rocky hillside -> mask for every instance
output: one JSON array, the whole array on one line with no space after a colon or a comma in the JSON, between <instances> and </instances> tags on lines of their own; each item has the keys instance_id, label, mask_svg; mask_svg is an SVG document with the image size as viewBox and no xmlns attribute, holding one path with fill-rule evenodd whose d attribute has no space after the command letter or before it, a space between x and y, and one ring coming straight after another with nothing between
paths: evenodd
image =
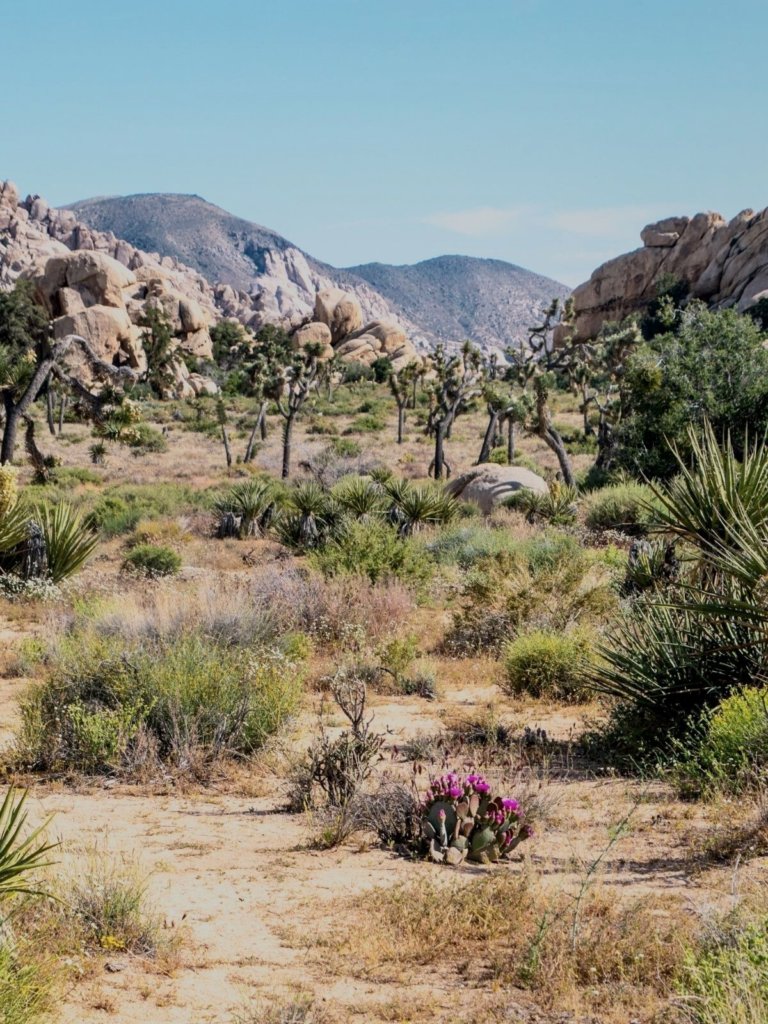
<instances>
[{"instance_id":1,"label":"rocky hillside","mask_svg":"<svg viewBox=\"0 0 768 1024\"><path fill-rule=\"evenodd\" d=\"M499 261L447 255L412 266L373 264L339 270L317 260L274 231L234 216L196 196L159 194L82 200L71 205L77 217L93 229L114 234L138 247L188 264L212 282L220 282L252 297L253 305L267 318L297 321L310 312L317 291L340 286L356 295L366 319L395 321L422 347L440 341L455 342L470 337L485 347L502 347L521 336L555 295L567 295L567 287L517 266Z\"/></svg>"},{"instance_id":2,"label":"rocky hillside","mask_svg":"<svg viewBox=\"0 0 768 1024\"><path fill-rule=\"evenodd\" d=\"M294 345L321 344L323 359L337 354L344 359L370 364L383 355L388 356L395 367L404 366L418 356L404 326L391 318L370 316L356 296L334 287L322 287L325 279L317 275L314 285L307 281L306 301L299 312L283 317L263 308L264 290L258 288L252 296L225 284L210 284L201 273L170 256L145 251L114 234L82 224L73 211L52 209L41 197L31 195L22 200L14 183L0 181L0 289L12 287L19 278L32 280L37 297L52 318L55 338L76 334L86 338L99 358L113 365L129 367L140 373L147 368L142 322L148 307L161 307L171 323L180 353L173 366L173 382L168 391L180 397L216 393L215 382L189 371L184 355L206 362L212 355L211 326L227 316L253 327L280 320L294 328Z\"/></svg>"},{"instance_id":3,"label":"rocky hillside","mask_svg":"<svg viewBox=\"0 0 768 1024\"><path fill-rule=\"evenodd\" d=\"M641 233L643 247L609 261L595 270L589 280L574 290L576 338L585 340L595 336L604 322L621 320L625 316L644 309L657 295L660 281L666 279L684 283L689 297L702 300L714 308L734 306L743 312L768 294L768 207L760 212L745 210L728 222L718 213L700 213L693 217L671 217L645 227Z\"/></svg>"},{"instance_id":4,"label":"rocky hillside","mask_svg":"<svg viewBox=\"0 0 768 1024\"><path fill-rule=\"evenodd\" d=\"M554 297L567 297L570 289L555 281L504 261L460 256L441 256L412 265L398 266L375 263L348 268L349 274L365 280L387 299L400 314L418 324L429 337L442 340L470 338L485 347L503 347L526 335L527 329L534 324Z\"/></svg>"}]
</instances>

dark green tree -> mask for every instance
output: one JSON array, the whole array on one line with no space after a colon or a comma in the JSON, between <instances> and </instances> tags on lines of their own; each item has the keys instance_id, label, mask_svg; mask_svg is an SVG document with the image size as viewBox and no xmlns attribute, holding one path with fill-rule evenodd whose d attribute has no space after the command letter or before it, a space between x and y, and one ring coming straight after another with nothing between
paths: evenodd
<instances>
[{"instance_id":1,"label":"dark green tree","mask_svg":"<svg viewBox=\"0 0 768 1024\"><path fill-rule=\"evenodd\" d=\"M752 318L732 310L709 311L701 302L688 305L676 331L660 334L638 347L628 359L621 383L622 415L615 431L615 462L632 473L667 479L677 471L677 461L667 442L675 443L684 458L689 447L689 427L708 419L719 438L729 431L738 455L746 434L761 435L768 427L768 354L765 334Z\"/></svg>"}]
</instances>

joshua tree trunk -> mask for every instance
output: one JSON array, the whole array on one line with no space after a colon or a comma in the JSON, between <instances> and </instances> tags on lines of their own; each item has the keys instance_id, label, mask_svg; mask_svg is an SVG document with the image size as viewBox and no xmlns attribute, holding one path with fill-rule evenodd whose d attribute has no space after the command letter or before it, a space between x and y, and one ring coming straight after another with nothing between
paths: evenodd
<instances>
[{"instance_id":1,"label":"joshua tree trunk","mask_svg":"<svg viewBox=\"0 0 768 1024\"><path fill-rule=\"evenodd\" d=\"M491 411L489 415L489 420L478 459L477 464L488 462L498 431L499 411Z\"/></svg>"},{"instance_id":2,"label":"joshua tree trunk","mask_svg":"<svg viewBox=\"0 0 768 1024\"><path fill-rule=\"evenodd\" d=\"M433 476L435 480L442 480L445 466L444 449L444 442L446 434L446 427L444 423L438 422L435 429L435 448L433 466Z\"/></svg>"},{"instance_id":3,"label":"joshua tree trunk","mask_svg":"<svg viewBox=\"0 0 768 1024\"><path fill-rule=\"evenodd\" d=\"M285 419L283 431L283 455L281 475L282 479L287 479L290 472L290 467L292 447L292 434L295 414L292 413Z\"/></svg>"},{"instance_id":4,"label":"joshua tree trunk","mask_svg":"<svg viewBox=\"0 0 768 1024\"><path fill-rule=\"evenodd\" d=\"M227 429L225 423L221 423L222 440L225 452L227 467L230 468L232 464L232 457L230 444Z\"/></svg>"},{"instance_id":5,"label":"joshua tree trunk","mask_svg":"<svg viewBox=\"0 0 768 1024\"><path fill-rule=\"evenodd\" d=\"M252 461L257 438L257 434L261 433L262 441L264 438L264 428L267 403L262 401L259 412L248 442L244 458L245 463Z\"/></svg>"},{"instance_id":6,"label":"joshua tree trunk","mask_svg":"<svg viewBox=\"0 0 768 1024\"><path fill-rule=\"evenodd\" d=\"M403 444L403 438L405 418L405 403L398 403L398 415L397 438L397 444Z\"/></svg>"},{"instance_id":7,"label":"joshua tree trunk","mask_svg":"<svg viewBox=\"0 0 768 1024\"><path fill-rule=\"evenodd\" d=\"M18 426L22 416L17 405L15 406L10 395L6 394L3 396L5 411L5 422L0 453L0 464L4 465L12 461L15 449Z\"/></svg>"},{"instance_id":8,"label":"joshua tree trunk","mask_svg":"<svg viewBox=\"0 0 768 1024\"><path fill-rule=\"evenodd\" d=\"M58 419L58 432L60 436L63 431L64 419L67 403L67 395L62 393L59 404Z\"/></svg>"},{"instance_id":9,"label":"joshua tree trunk","mask_svg":"<svg viewBox=\"0 0 768 1024\"><path fill-rule=\"evenodd\" d=\"M54 405L54 395L49 385L46 392L46 402L47 420L49 431L54 437L56 432L55 428Z\"/></svg>"},{"instance_id":10,"label":"joshua tree trunk","mask_svg":"<svg viewBox=\"0 0 768 1024\"><path fill-rule=\"evenodd\" d=\"M513 466L516 452L515 449L515 419L510 415L507 420L507 463Z\"/></svg>"},{"instance_id":11,"label":"joshua tree trunk","mask_svg":"<svg viewBox=\"0 0 768 1024\"><path fill-rule=\"evenodd\" d=\"M544 379L540 377L535 380L536 406L536 431L555 454L559 464L563 481L569 487L575 487L575 479L570 459L560 434L551 424L551 419L548 406L548 388Z\"/></svg>"}]
</instances>

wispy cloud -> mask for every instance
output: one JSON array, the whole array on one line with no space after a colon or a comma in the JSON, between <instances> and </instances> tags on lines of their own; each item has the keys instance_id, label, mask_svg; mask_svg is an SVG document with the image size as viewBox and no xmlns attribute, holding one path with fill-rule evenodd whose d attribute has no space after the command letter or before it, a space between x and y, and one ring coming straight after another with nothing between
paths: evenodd
<instances>
[{"instance_id":1,"label":"wispy cloud","mask_svg":"<svg viewBox=\"0 0 768 1024\"><path fill-rule=\"evenodd\" d=\"M674 207L654 205L627 205L619 206L555 211L546 218L547 227L587 237L613 239L639 233L646 224L674 212Z\"/></svg>"},{"instance_id":2,"label":"wispy cloud","mask_svg":"<svg viewBox=\"0 0 768 1024\"><path fill-rule=\"evenodd\" d=\"M503 208L485 206L459 211L437 213L424 218L424 223L466 236L477 237L486 237L503 234L520 221L525 209L521 207Z\"/></svg>"},{"instance_id":3,"label":"wispy cloud","mask_svg":"<svg viewBox=\"0 0 768 1024\"><path fill-rule=\"evenodd\" d=\"M423 218L424 223L461 235L478 238L507 235L522 230L531 231L560 232L585 238L625 242L629 239L637 238L645 225L678 210L678 204L639 204L554 210L536 206L495 207L485 206L456 211L436 213Z\"/></svg>"}]
</instances>

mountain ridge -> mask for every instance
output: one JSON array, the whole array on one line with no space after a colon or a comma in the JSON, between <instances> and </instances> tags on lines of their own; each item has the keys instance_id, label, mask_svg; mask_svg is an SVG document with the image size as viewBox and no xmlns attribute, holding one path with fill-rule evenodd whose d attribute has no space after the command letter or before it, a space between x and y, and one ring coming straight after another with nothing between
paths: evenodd
<instances>
[{"instance_id":1,"label":"mountain ridge","mask_svg":"<svg viewBox=\"0 0 768 1024\"><path fill-rule=\"evenodd\" d=\"M459 342L468 336L486 348L501 348L521 338L555 296L563 297L571 292L567 286L515 264L460 255L437 256L412 264L393 265L375 262L340 269L316 258L274 230L235 215L193 193L146 193L114 197L96 197L75 202L68 207L89 227L115 235L146 251L174 258L192 267L213 283L220 283L257 298L267 317L295 322L311 310L315 291L331 286L347 288L356 294L368 319L395 319L424 347L440 342Z\"/></svg>"}]
</instances>

